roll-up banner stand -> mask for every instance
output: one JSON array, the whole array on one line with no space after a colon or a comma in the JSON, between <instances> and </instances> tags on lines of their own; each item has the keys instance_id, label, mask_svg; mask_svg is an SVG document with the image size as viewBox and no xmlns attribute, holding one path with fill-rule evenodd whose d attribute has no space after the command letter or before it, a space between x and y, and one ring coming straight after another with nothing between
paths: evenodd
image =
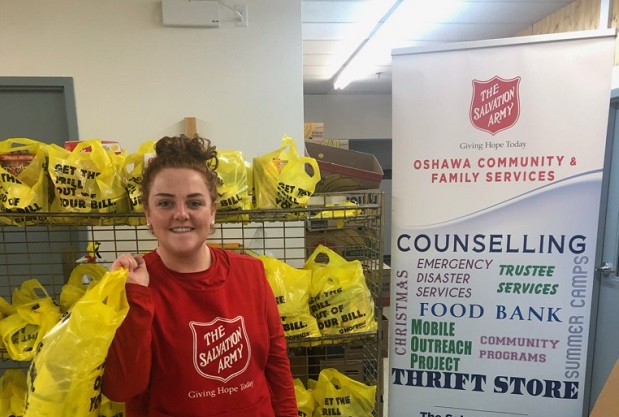
<instances>
[{"instance_id":1,"label":"roll-up banner stand","mask_svg":"<svg viewBox=\"0 0 619 417\"><path fill-rule=\"evenodd\" d=\"M432 49L412 48L393 50L393 161L392 266L389 356L389 417L581 417L583 413L593 278L615 41L614 29L455 44Z\"/></svg>"}]
</instances>

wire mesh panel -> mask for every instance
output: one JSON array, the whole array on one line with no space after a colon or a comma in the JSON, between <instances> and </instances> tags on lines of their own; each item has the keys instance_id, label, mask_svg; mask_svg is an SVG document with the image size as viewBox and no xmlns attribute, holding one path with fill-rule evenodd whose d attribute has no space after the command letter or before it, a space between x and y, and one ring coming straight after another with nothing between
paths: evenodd
<instances>
[{"instance_id":1,"label":"wire mesh panel","mask_svg":"<svg viewBox=\"0 0 619 417\"><path fill-rule=\"evenodd\" d=\"M382 243L383 215L382 192L373 190L315 195L307 207L292 209L229 211L220 210L217 214L215 230L208 240L210 245L217 245L253 255L269 255L300 269L320 244L324 245L348 260L359 260L374 303L374 314L378 324L378 332L351 333L308 339L288 339L289 354L293 375L307 384L308 379L316 379L323 368L334 368L355 380L377 387L377 406L373 415L382 416L382 357L381 352L382 326L382 281L383 250ZM80 263L95 262L108 266L122 253L145 253L157 247L156 239L148 229L142 215L108 214L104 216L67 213L36 215L4 213L2 217L0 232L0 294L7 302L11 302L12 292L27 280L35 277L56 301L72 272ZM25 367L29 365L8 360L1 364L0 368Z\"/></svg>"},{"instance_id":2,"label":"wire mesh panel","mask_svg":"<svg viewBox=\"0 0 619 417\"><path fill-rule=\"evenodd\" d=\"M9 300L13 288L18 287L26 279L35 277L52 292L56 293L63 284L63 269L65 256L78 250L74 244L80 231L65 228L57 229L38 227L6 227L0 229L1 242L0 247L0 275L3 279L0 283L0 295Z\"/></svg>"}]
</instances>

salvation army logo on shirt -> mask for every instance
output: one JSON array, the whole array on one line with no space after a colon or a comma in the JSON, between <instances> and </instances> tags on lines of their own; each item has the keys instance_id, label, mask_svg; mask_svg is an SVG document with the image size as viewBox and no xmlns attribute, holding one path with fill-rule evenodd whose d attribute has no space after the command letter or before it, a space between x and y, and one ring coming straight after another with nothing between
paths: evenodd
<instances>
[{"instance_id":1,"label":"salvation army logo on shirt","mask_svg":"<svg viewBox=\"0 0 619 417\"><path fill-rule=\"evenodd\" d=\"M501 131L512 127L518 121L520 110L519 89L520 77L507 80L496 76L486 81L473 80L473 90L470 111L470 120L474 127L483 131L489 132L493 135Z\"/></svg>"},{"instance_id":2,"label":"salvation army logo on shirt","mask_svg":"<svg viewBox=\"0 0 619 417\"><path fill-rule=\"evenodd\" d=\"M245 371L248 366L251 355L251 349L248 339L243 317L239 316L233 319L218 318L209 323L191 322L189 324L193 334L193 360L195 368L203 377L226 382Z\"/></svg>"}]
</instances>

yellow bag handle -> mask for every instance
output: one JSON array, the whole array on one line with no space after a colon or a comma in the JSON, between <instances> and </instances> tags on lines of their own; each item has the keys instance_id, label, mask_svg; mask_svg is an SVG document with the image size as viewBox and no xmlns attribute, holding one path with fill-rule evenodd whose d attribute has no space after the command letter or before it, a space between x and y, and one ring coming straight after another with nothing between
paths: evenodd
<instances>
[{"instance_id":1,"label":"yellow bag handle","mask_svg":"<svg viewBox=\"0 0 619 417\"><path fill-rule=\"evenodd\" d=\"M304 172L308 178L314 180L312 182L314 186L320 181L320 177L319 168L317 162L314 158L304 156L288 162L282 169L280 176L285 177L290 171L297 172ZM312 168L310 173L304 168L300 170L300 166L305 166L303 165L308 165Z\"/></svg>"},{"instance_id":2,"label":"yellow bag handle","mask_svg":"<svg viewBox=\"0 0 619 417\"><path fill-rule=\"evenodd\" d=\"M288 161L288 163L297 159L300 158L297 147L296 148L296 143L293 138L287 135L284 135L282 141L282 145L279 149L279 155L280 159Z\"/></svg>"},{"instance_id":3,"label":"yellow bag handle","mask_svg":"<svg viewBox=\"0 0 619 417\"><path fill-rule=\"evenodd\" d=\"M8 138L4 140L0 141L0 152L12 152L17 151L24 148L28 149L41 147L45 149L46 144L29 138L17 137L19 138Z\"/></svg>"},{"instance_id":4,"label":"yellow bag handle","mask_svg":"<svg viewBox=\"0 0 619 417\"><path fill-rule=\"evenodd\" d=\"M345 265L349 263L346 259L341 256L334 251L327 247L322 244L319 244L304 264L303 268L312 270L323 267L328 266L334 266L336 267ZM327 262L320 262L316 259L320 256L326 257Z\"/></svg>"},{"instance_id":5,"label":"yellow bag handle","mask_svg":"<svg viewBox=\"0 0 619 417\"><path fill-rule=\"evenodd\" d=\"M103 147L101 141L97 139L90 139L79 142L71 152L73 154L82 154L87 148L91 149L87 152L91 156L87 159L91 159L99 169L104 169L107 165L107 163L101 165L99 162L108 160L110 159L107 152Z\"/></svg>"},{"instance_id":6,"label":"yellow bag handle","mask_svg":"<svg viewBox=\"0 0 619 417\"><path fill-rule=\"evenodd\" d=\"M89 283L84 283L83 278L86 274L91 278L91 282L97 282L109 271L106 267L102 265L94 263L84 263L76 266L72 271L68 280L67 284L74 285L80 287L85 287L89 285Z\"/></svg>"},{"instance_id":7,"label":"yellow bag handle","mask_svg":"<svg viewBox=\"0 0 619 417\"><path fill-rule=\"evenodd\" d=\"M49 294L40 282L35 278L34 278L23 281L19 289L17 288L14 289L12 295L12 305L15 307L19 305L28 303L39 299L46 298L50 298Z\"/></svg>"}]
</instances>

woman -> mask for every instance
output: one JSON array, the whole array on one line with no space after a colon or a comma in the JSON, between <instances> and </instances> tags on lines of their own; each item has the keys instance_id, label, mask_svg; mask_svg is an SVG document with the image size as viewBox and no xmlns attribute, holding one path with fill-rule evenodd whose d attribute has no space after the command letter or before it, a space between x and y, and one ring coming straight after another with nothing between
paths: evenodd
<instances>
[{"instance_id":1,"label":"woman","mask_svg":"<svg viewBox=\"0 0 619 417\"><path fill-rule=\"evenodd\" d=\"M125 402L127 417L184 417L297 416L297 409L285 338L276 303L261 262L251 257L207 246L206 242L215 221L217 189L216 150L206 138L163 137L156 144L156 156L144 171L142 183L143 203L147 223L158 242L158 247L145 256L123 254L112 265L113 270L124 266L128 271L126 290L130 309L110 348L104 374L103 393L111 400Z\"/></svg>"}]
</instances>

